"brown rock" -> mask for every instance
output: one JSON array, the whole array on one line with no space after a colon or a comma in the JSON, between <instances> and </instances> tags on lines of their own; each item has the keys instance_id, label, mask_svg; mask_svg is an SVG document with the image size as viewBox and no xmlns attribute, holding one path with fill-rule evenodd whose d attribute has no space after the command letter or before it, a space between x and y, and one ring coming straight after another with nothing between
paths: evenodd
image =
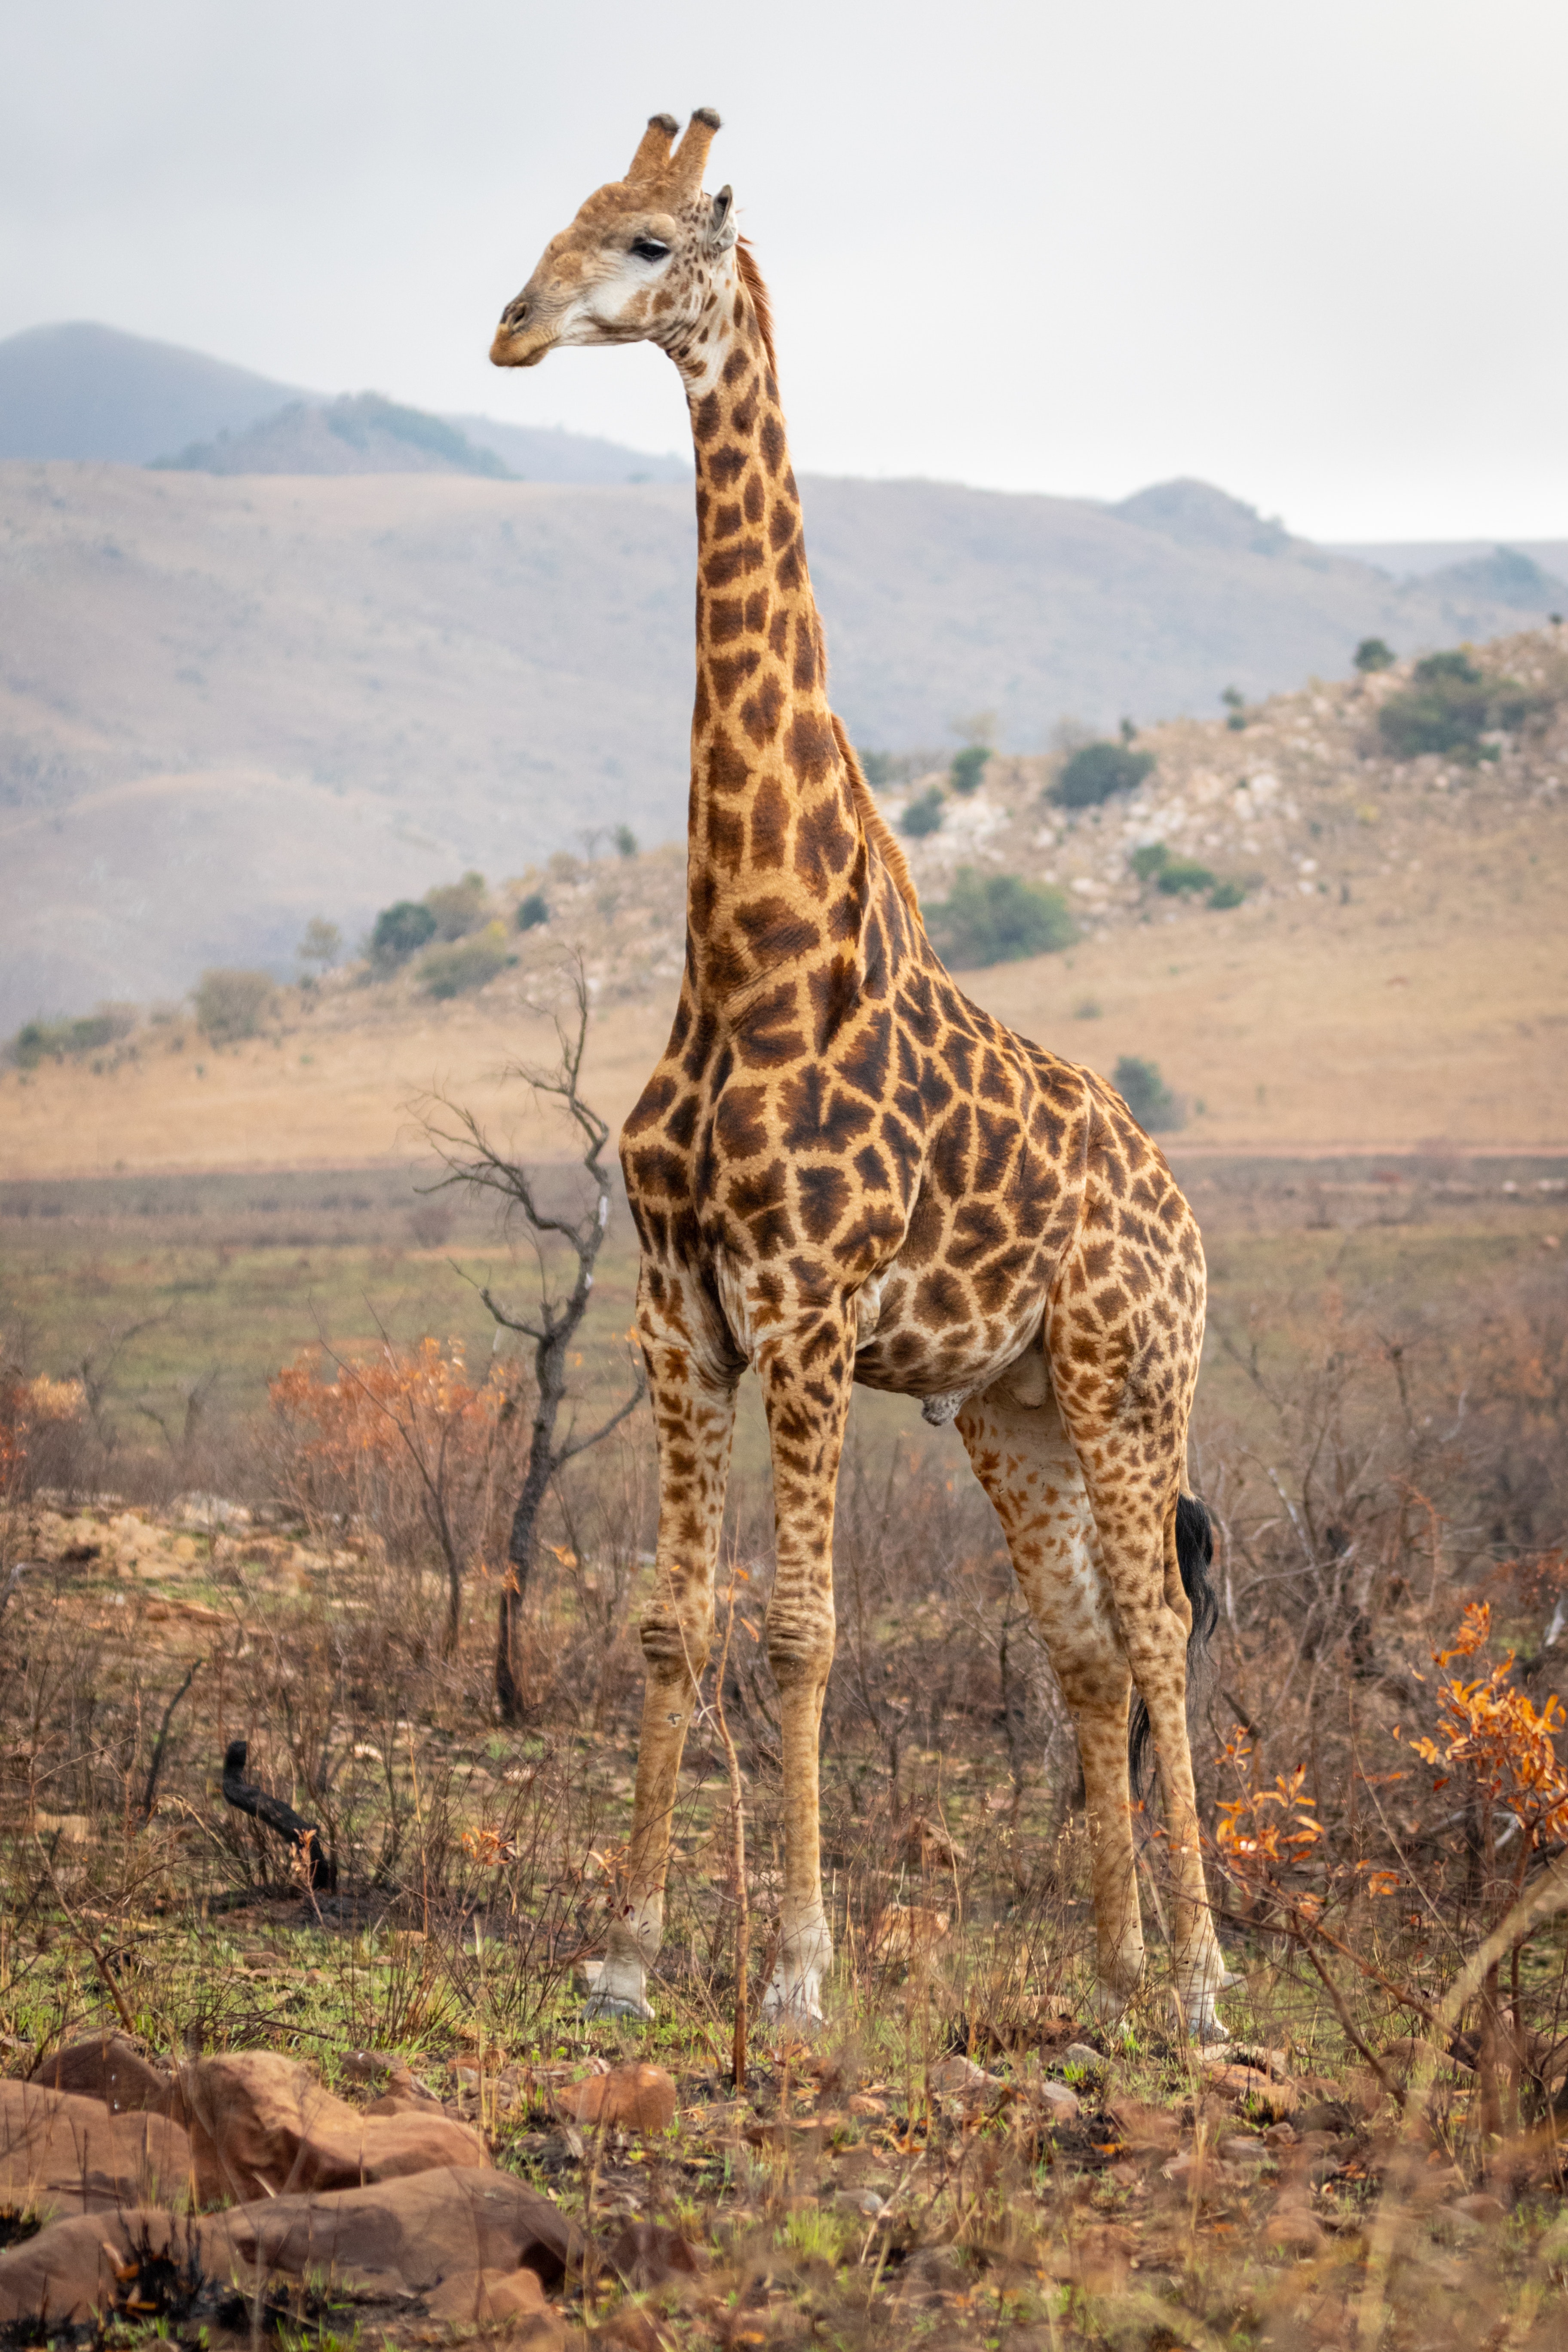
<instances>
[{"instance_id":1,"label":"brown rock","mask_svg":"<svg viewBox=\"0 0 1568 2352\"><path fill-rule=\"evenodd\" d=\"M193 2154L184 2131L168 2116L142 2113L113 2114L102 2102L27 2083L0 2080L0 2200L11 2206L37 2205L50 2212L79 2213L150 2203L184 2189L190 2176Z\"/></svg>"},{"instance_id":2,"label":"brown rock","mask_svg":"<svg viewBox=\"0 0 1568 2352\"><path fill-rule=\"evenodd\" d=\"M174 2086L172 2075L149 2062L124 2035L110 2033L77 2042L49 2056L30 2078L41 2085L100 2101L115 2113L148 2112L169 2115L174 2112Z\"/></svg>"},{"instance_id":3,"label":"brown rock","mask_svg":"<svg viewBox=\"0 0 1568 2352\"><path fill-rule=\"evenodd\" d=\"M675 2081L665 2070L645 2063L616 2067L564 2089L561 2096L562 2110L581 2126L595 2128L613 2127L654 2135L668 2128L675 2116L677 2098Z\"/></svg>"},{"instance_id":4,"label":"brown rock","mask_svg":"<svg viewBox=\"0 0 1568 2352\"><path fill-rule=\"evenodd\" d=\"M132 2292L141 2261L163 2256L209 2279L233 2278L247 2288L260 2273L298 2276L309 2269L374 2292L444 2296L437 2316L520 2322L525 2333L512 2337L542 2351L564 2338L544 2299L542 2282L558 2286L583 2262L583 2237L547 2199L511 2175L448 2168L346 2191L266 2198L219 2214L187 2220L142 2207L58 2221L0 2256L0 2327L41 2317L64 2326L124 2300Z\"/></svg>"},{"instance_id":5,"label":"brown rock","mask_svg":"<svg viewBox=\"0 0 1568 2352\"><path fill-rule=\"evenodd\" d=\"M228 2275L233 2268L220 2224L175 2217L162 2210L135 2207L115 2212L89 2213L57 2221L0 2255L0 2328L45 2320L56 2326L79 2325L96 2310L109 2310L129 2297L143 2260L172 2260L177 2268L205 2276Z\"/></svg>"},{"instance_id":6,"label":"brown rock","mask_svg":"<svg viewBox=\"0 0 1568 2352\"><path fill-rule=\"evenodd\" d=\"M296 2193L252 2201L218 2216L237 2255L248 2263L297 2275L308 2268L324 2268L353 2278L395 2279L412 2292L425 2295L451 2276L494 2271L509 2276L525 2265L552 2291L584 2260L583 2236L547 2198L509 2172L447 2168L328 2194Z\"/></svg>"},{"instance_id":7,"label":"brown rock","mask_svg":"<svg viewBox=\"0 0 1568 2352\"><path fill-rule=\"evenodd\" d=\"M1507 2209L1498 2198L1485 2191L1461 2196L1454 2200L1452 2210L1486 2227L1494 2227L1505 2222L1508 2217Z\"/></svg>"},{"instance_id":8,"label":"brown rock","mask_svg":"<svg viewBox=\"0 0 1568 2352\"><path fill-rule=\"evenodd\" d=\"M588 2340L591 2347L614 2347L614 2352L665 2352L670 2339L658 2328L648 2313L641 2307L629 2305L591 2333Z\"/></svg>"},{"instance_id":9,"label":"brown rock","mask_svg":"<svg viewBox=\"0 0 1568 2352\"><path fill-rule=\"evenodd\" d=\"M660 2286L675 2276L694 2276L700 2271L704 2257L679 2231L643 2220L629 2221L608 2249L609 2259L628 2286L640 2291Z\"/></svg>"},{"instance_id":10,"label":"brown rock","mask_svg":"<svg viewBox=\"0 0 1568 2352\"><path fill-rule=\"evenodd\" d=\"M426 2308L431 2317L458 2323L489 2323L526 2314L549 2314L550 2307L537 2273L526 2267L509 2272L494 2269L452 2273L426 2297Z\"/></svg>"},{"instance_id":11,"label":"brown rock","mask_svg":"<svg viewBox=\"0 0 1568 2352\"><path fill-rule=\"evenodd\" d=\"M304 2065L270 2053L242 2053L211 2058L182 2070L180 2086L189 2128L199 2199L206 2204L252 2197L258 2192L332 2191L445 2168L482 2168L490 2162L483 2140L472 2128L425 2105L372 2116L334 2096Z\"/></svg>"},{"instance_id":12,"label":"brown rock","mask_svg":"<svg viewBox=\"0 0 1568 2352\"><path fill-rule=\"evenodd\" d=\"M1302 2204L1282 2202L1268 2218L1265 2225L1265 2235L1268 2243L1282 2251L1307 2253L1316 2251L1324 2242L1324 2231L1316 2216Z\"/></svg>"}]
</instances>

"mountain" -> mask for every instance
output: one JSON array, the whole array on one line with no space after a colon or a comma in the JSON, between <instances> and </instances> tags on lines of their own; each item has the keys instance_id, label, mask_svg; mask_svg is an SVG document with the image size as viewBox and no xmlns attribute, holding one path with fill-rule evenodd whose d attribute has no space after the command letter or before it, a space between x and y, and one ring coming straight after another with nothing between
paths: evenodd
<instances>
[{"instance_id":1,"label":"mountain","mask_svg":"<svg viewBox=\"0 0 1568 2352\"><path fill-rule=\"evenodd\" d=\"M285 963L304 918L321 912L355 936L382 903L471 866L498 877L580 845L584 830L627 823L645 843L678 837L684 824L692 667L693 513L689 486L548 484L445 473L238 476L56 462L0 468L0 848L7 915L0 929L0 1033L37 1012L180 994L203 961ZM1213 710L1232 683L1249 698L1343 670L1361 636L1381 635L1402 654L1519 626L1516 611L1387 576L1297 541L1274 551L1197 544L1089 501L1005 496L952 485L808 479L803 485L809 550L827 629L837 705L865 748L942 745L961 715L989 710L1005 751L1037 751L1065 715L1099 727Z\"/></svg>"},{"instance_id":2,"label":"mountain","mask_svg":"<svg viewBox=\"0 0 1568 2352\"><path fill-rule=\"evenodd\" d=\"M426 471L445 462L458 471L491 471L479 453L490 452L507 471L535 481L597 482L687 481L692 469L685 457L643 452L558 428L526 427L473 415L437 419L369 394L334 402L189 350L100 325L81 322L36 327L0 341L0 459L93 459L226 472ZM436 454L442 428L469 444L469 459ZM375 403L401 421L399 428L366 414Z\"/></svg>"},{"instance_id":3,"label":"mountain","mask_svg":"<svg viewBox=\"0 0 1568 2352\"><path fill-rule=\"evenodd\" d=\"M300 394L296 388L184 349L90 322L39 326L0 341L0 458L77 458L142 464L197 439L242 431Z\"/></svg>"},{"instance_id":4,"label":"mountain","mask_svg":"<svg viewBox=\"0 0 1568 2352\"><path fill-rule=\"evenodd\" d=\"M923 905L939 906L963 866L1055 887L1068 899L1078 937L1066 950L963 973L966 992L1025 1033L1107 1073L1125 1055L1153 1059L1187 1111L1182 1154L1425 1148L1426 1179L1364 1211L1379 1227L1425 1218L1437 1185L1478 1181L1451 1164L1453 1150L1560 1152L1568 981L1559 913L1568 876L1568 632L1546 626L1473 649L1487 681L1508 695L1516 724L1467 755L1396 757L1379 716L1412 687L1414 664L1267 698L1231 719L1171 721L1139 735L1152 765L1132 790L1072 813L1049 797L1060 760L993 757L972 793L943 793L938 828L907 843ZM437 998L423 955L385 974L346 962L307 991L282 991L258 1036L217 1049L177 1007L37 1042L27 1068L0 1068L0 1176L235 1167L346 1168L405 1160L416 1146L410 1099L434 1083L526 1154L562 1154L568 1139L505 1073L556 1049L541 1014L569 952L580 954L596 1010L588 1050L591 1100L614 1125L628 1112L668 1033L683 955L684 849L680 845L589 862L568 858L476 896L463 919L500 925L503 954L479 957L464 993ZM187 986L238 892L222 898L221 834L254 859L235 879L259 904L293 891L289 947L341 875L290 850L296 827L321 848L310 792L230 778L225 803L192 779L174 871L152 910L189 955ZM70 877L175 804L180 787L170 782L105 797L86 832L59 835L60 924L81 923ZM1542 1262L1539 1227L1520 1225L1521 1189L1494 1162L1495 1244L1528 1294ZM361 855L407 854L406 895L457 871L451 852L428 846L423 869L361 799ZM892 822L947 778L926 773L879 795ZM1531 1171L1542 1195L1562 1193L1562 1158ZM545 920L519 930L519 901L539 892ZM345 843L357 809L352 796L335 838Z\"/></svg>"},{"instance_id":5,"label":"mountain","mask_svg":"<svg viewBox=\"0 0 1568 2352\"><path fill-rule=\"evenodd\" d=\"M511 471L492 449L478 446L459 428L439 417L393 403L375 394L363 394L322 404L293 402L238 434L222 433L214 440L191 444L177 455L154 460L155 468L228 475L279 474L289 475L381 474L391 472L457 472L506 478Z\"/></svg>"}]
</instances>

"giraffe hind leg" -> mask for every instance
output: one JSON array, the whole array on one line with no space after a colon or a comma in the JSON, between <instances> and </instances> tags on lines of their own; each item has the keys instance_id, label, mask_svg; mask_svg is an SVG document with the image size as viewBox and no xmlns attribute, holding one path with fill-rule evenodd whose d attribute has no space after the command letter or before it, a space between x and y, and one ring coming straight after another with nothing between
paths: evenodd
<instances>
[{"instance_id":1,"label":"giraffe hind leg","mask_svg":"<svg viewBox=\"0 0 1568 2352\"><path fill-rule=\"evenodd\" d=\"M1003 1381L965 1402L957 1423L973 1466L1002 1523L1016 1576L1073 1717L1084 1777L1096 1928L1096 2011L1108 2025L1119 2020L1143 1976L1144 1948L1136 1883L1128 1774L1128 1727L1131 1672L1099 1558L1094 1521L1081 1470L1048 1386L1037 1402L1021 1403Z\"/></svg>"}]
</instances>

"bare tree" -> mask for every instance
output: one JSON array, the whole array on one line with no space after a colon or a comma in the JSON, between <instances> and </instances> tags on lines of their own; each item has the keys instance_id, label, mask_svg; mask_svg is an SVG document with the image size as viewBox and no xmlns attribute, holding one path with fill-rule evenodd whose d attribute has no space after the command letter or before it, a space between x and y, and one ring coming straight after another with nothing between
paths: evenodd
<instances>
[{"instance_id":1,"label":"bare tree","mask_svg":"<svg viewBox=\"0 0 1568 2352\"><path fill-rule=\"evenodd\" d=\"M531 1341L535 1390L532 1423L525 1474L511 1520L498 1620L495 1688L501 1718L510 1725L523 1721L527 1706L520 1672L519 1640L521 1609L535 1559L540 1514L552 1482L566 1464L609 1435L633 1412L646 1393L646 1374L638 1362L631 1392L605 1422L580 1436L572 1419L559 1442L556 1430L568 1396L571 1345L590 1305L595 1265L608 1229L613 1178L605 1156L610 1126L582 1097L581 1076L592 1005L580 958L567 968L567 1005L552 1010L561 1054L553 1067L512 1066L536 1096L560 1103L578 1132L588 1188L576 1208L552 1212L542 1203L534 1174L492 1144L474 1113L439 1095L430 1097L421 1122L427 1139L449 1172L429 1191L462 1184L499 1196L507 1220L520 1217L534 1241L538 1295L527 1308L503 1305L488 1283L479 1294L496 1324ZM545 1248L553 1238L575 1259L575 1275L563 1291L552 1283Z\"/></svg>"}]
</instances>

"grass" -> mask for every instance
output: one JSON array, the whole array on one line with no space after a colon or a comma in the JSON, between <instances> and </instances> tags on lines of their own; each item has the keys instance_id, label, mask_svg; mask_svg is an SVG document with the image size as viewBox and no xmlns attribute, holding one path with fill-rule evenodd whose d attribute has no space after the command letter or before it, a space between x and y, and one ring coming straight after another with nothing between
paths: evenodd
<instances>
[{"instance_id":1,"label":"grass","mask_svg":"<svg viewBox=\"0 0 1568 2352\"><path fill-rule=\"evenodd\" d=\"M489 1692L498 1520L469 1557L458 1654L438 1655L442 1576L415 1513L301 1479L262 1402L267 1374L301 1341L464 1332L476 1367L489 1336L463 1274L507 1263L497 1236L460 1207L439 1236L405 1172L29 1182L3 1194L6 1331L26 1333L33 1370L93 1364L110 1454L88 1430L5 1517L7 1676L0 1678L0 2037L14 2067L116 2020L103 1969L153 2051L262 2047L302 2056L346 2096L368 2095L351 2052L397 2052L517 2169L603 2237L653 2221L693 2250L689 2267L566 2295L566 2320L602 2330L642 2307L672 2345L1200 2346L1349 2341L1366 2305L1373 2218L1390 2200L1398 2218L1389 2345L1546 2344L1556 2303L1559 2118L1524 2076L1522 2131L1490 2135L1482 2076L1456 2059L1441 2070L1417 2176L1402 2172L1400 2118L1304 1953L1320 1913L1340 1942L1313 1947L1373 2053L1396 2052L1506 1897L1510 1850L1472 1868L1447 1786L1392 1738L1436 1722L1432 1659L1468 1600L1489 1595L1515 1687L1544 1706L1556 1673L1542 1636L1563 1583L1563 1216L1561 1160L1222 1159L1197 1151L1184 1171L1208 1239L1212 1318L1192 1458L1220 1526L1221 1629L1194 1718L1202 1812L1216 1842L1230 1802L1297 1770L1324 1832L1309 1864L1263 1881L1210 1853L1226 1948L1245 1977L1226 2012L1245 2049L1282 2053L1272 2074L1205 2071L1173 2028L1158 1917L1166 1870L1156 1812L1138 1822L1152 1969L1125 2039L1106 2039L1091 2012L1089 1846L1067 1722L958 1442L893 1400L859 1399L840 1491L837 1663L824 1717L824 1887L837 1949L826 2035L806 2046L754 2027L744 2100L728 2077L733 1989L727 1780L717 1741L698 1723L677 1794L667 1929L648 2029L584 2021L574 1969L602 1941L630 1825L652 1502L646 1421L637 1421L558 1492L525 1622L529 1721L500 1728ZM744 1572L725 1700L746 1775L754 1983L764 1975L783 1859L775 1722L760 1633L772 1532L754 1402L743 1419L725 1549ZM249 1774L322 1824L342 1872L337 1901L300 1901L260 1831L222 1803L216 1766L233 1737L250 1741ZM657 2141L566 2134L557 2097L590 2064L630 2057L665 2065L679 2087L677 2124ZM1568 1951L1559 1920L1521 1953L1519 2011L1543 2049L1568 2028ZM609 1382L633 1277L623 1218L611 1229L580 1380ZM947 1931L914 1967L882 1962L883 1924L898 1905L946 1914ZM271 2320L317 2342L371 2315L279 2308ZM194 1665L171 1724L150 1820L141 1808L159 1725ZM218 1486L254 1513L225 1521L183 1494ZM176 1410L216 1364L205 1429ZM373 2327L400 2344L420 2325L394 2312ZM1048 2105L1047 2084L1077 2093L1076 2118ZM1360 1891L1373 1864L1401 1891Z\"/></svg>"}]
</instances>

